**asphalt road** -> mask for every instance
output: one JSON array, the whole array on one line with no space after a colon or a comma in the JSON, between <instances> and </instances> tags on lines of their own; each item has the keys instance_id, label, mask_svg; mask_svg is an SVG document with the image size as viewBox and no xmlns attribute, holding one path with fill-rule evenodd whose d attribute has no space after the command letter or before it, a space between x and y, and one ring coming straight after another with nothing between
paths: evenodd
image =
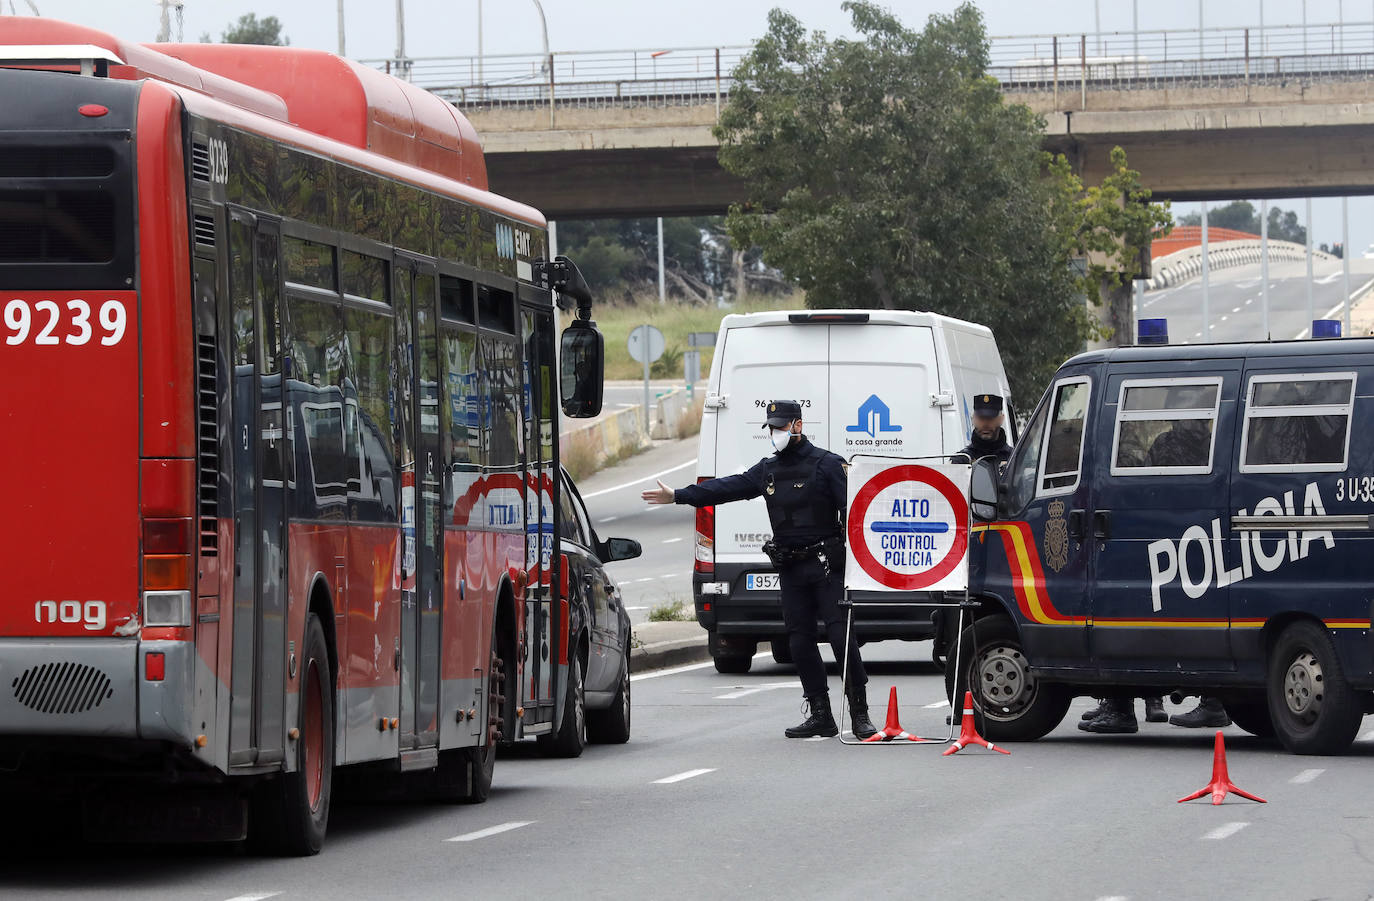
<instances>
[{"instance_id":1,"label":"asphalt road","mask_svg":"<svg viewBox=\"0 0 1374 901\"><path fill-rule=\"evenodd\" d=\"M846 746L834 740L786 741L780 731L800 718L795 673L761 656L748 676L719 676L707 665L635 676L633 736L625 746L591 746L579 761L543 760L526 747L501 756L490 801L474 807L421 803L337 801L324 853L311 859L255 858L234 847L103 846L36 840L0 846L0 895L16 897L226 901L362 898L438 899L548 894L562 898L983 897L1024 899L1367 898L1374 883L1374 818L1367 801L1374 786L1374 734L1363 739L1349 757L1296 758L1233 727L1226 730L1232 780L1269 802L1175 803L1209 781L1213 733L1152 724L1133 737L1089 736L1072 723L1089 702L1080 700L1059 730L1037 743L1012 745L1009 758L974 747L944 759L938 746ZM871 694L880 723L888 686L897 686L905 728L944 736L942 681L913 645L869 646Z\"/></svg>"},{"instance_id":2,"label":"asphalt road","mask_svg":"<svg viewBox=\"0 0 1374 901\"><path fill-rule=\"evenodd\" d=\"M689 484L696 478L697 438L656 443L652 448L611 469L596 474L578 484L597 534L603 539L614 536L639 540L644 554L638 559L610 564L607 571L620 587L633 624L646 621L652 607L682 600L689 610L691 606L691 576L693 563L695 510L684 506L649 507L640 500L640 491L655 484L655 476L674 488Z\"/></svg>"},{"instance_id":3,"label":"asphalt road","mask_svg":"<svg viewBox=\"0 0 1374 901\"><path fill-rule=\"evenodd\" d=\"M1169 336L1172 343L1226 342L1266 339L1262 294L1261 269L1258 263L1212 271L1209 275L1208 305L1212 325L1209 337L1203 334L1202 283L1199 276L1179 285L1145 293L1141 305L1140 318L1168 318ZM1269 334L1274 340L1306 338L1309 327L1305 262L1271 262L1269 269ZM1313 319L1341 319L1344 289L1341 262L1313 262ZM1351 258L1350 294L1358 300L1374 279L1374 259Z\"/></svg>"}]
</instances>

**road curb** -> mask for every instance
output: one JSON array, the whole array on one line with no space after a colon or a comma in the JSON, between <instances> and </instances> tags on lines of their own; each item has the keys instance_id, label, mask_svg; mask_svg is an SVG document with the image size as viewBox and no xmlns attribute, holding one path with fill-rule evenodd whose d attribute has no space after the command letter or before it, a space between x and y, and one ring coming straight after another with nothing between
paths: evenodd
<instances>
[{"instance_id":1,"label":"road curb","mask_svg":"<svg viewBox=\"0 0 1374 901\"><path fill-rule=\"evenodd\" d=\"M684 622L644 623L633 628L633 645L631 653L631 672L636 673L710 660L706 632L696 622Z\"/></svg>"}]
</instances>

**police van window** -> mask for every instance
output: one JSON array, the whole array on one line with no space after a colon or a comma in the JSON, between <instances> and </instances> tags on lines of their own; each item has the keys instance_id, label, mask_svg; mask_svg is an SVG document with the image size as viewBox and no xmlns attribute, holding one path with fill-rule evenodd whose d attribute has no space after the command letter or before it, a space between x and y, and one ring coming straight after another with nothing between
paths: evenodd
<instances>
[{"instance_id":1,"label":"police van window","mask_svg":"<svg viewBox=\"0 0 1374 901\"><path fill-rule=\"evenodd\" d=\"M1009 502L1011 510L1021 510L1033 499L1043 441L1043 430L1048 408L1047 404L1041 406L1026 429L1021 441L1017 446L1009 466Z\"/></svg>"},{"instance_id":2,"label":"police van window","mask_svg":"<svg viewBox=\"0 0 1374 901\"><path fill-rule=\"evenodd\" d=\"M1038 494L1043 495L1069 493L1078 485L1081 462L1084 427L1090 390L1089 380L1084 378L1061 382L1057 386L1045 442L1044 463Z\"/></svg>"},{"instance_id":3,"label":"police van window","mask_svg":"<svg viewBox=\"0 0 1374 901\"><path fill-rule=\"evenodd\" d=\"M1346 467L1350 434L1350 421L1355 393L1355 373L1317 373L1253 376L1249 383L1241 461L1241 472L1290 471L1343 471Z\"/></svg>"},{"instance_id":4,"label":"police van window","mask_svg":"<svg viewBox=\"0 0 1374 901\"><path fill-rule=\"evenodd\" d=\"M1165 379L1124 381L1121 388L1111 470L1112 475L1183 474L1203 474L1211 472L1216 422L1219 408L1221 378L1205 379Z\"/></svg>"}]
</instances>

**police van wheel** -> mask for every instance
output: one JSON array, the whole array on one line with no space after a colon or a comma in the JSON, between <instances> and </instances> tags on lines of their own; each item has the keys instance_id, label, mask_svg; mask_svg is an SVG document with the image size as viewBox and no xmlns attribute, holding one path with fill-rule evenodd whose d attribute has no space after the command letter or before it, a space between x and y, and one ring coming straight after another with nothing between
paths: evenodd
<instances>
[{"instance_id":1,"label":"police van wheel","mask_svg":"<svg viewBox=\"0 0 1374 901\"><path fill-rule=\"evenodd\" d=\"M1265 698L1257 696L1249 700L1237 700L1229 699L1225 701L1225 709L1235 725L1257 737L1272 739L1275 735L1274 724Z\"/></svg>"},{"instance_id":2,"label":"police van wheel","mask_svg":"<svg viewBox=\"0 0 1374 901\"><path fill-rule=\"evenodd\" d=\"M1269 710L1275 733L1287 750L1297 754L1327 755L1340 753L1348 749L1358 732L1363 715L1360 698L1347 682L1328 631L1309 620L1290 624L1281 634L1270 656L1267 689Z\"/></svg>"},{"instance_id":3,"label":"police van wheel","mask_svg":"<svg viewBox=\"0 0 1374 901\"><path fill-rule=\"evenodd\" d=\"M776 663L784 665L792 664L794 662L790 646L790 642L788 638L774 639L770 641L770 646L773 659Z\"/></svg>"},{"instance_id":4,"label":"police van wheel","mask_svg":"<svg viewBox=\"0 0 1374 901\"><path fill-rule=\"evenodd\" d=\"M1067 712L1072 697L1064 686L1042 682L1032 675L1015 626L1008 617L999 615L983 618L965 628L962 635L961 675L951 665L945 668L946 688L954 699L956 714L966 689L972 691L981 735L993 741L1031 741L1044 736L1058 726Z\"/></svg>"}]
</instances>

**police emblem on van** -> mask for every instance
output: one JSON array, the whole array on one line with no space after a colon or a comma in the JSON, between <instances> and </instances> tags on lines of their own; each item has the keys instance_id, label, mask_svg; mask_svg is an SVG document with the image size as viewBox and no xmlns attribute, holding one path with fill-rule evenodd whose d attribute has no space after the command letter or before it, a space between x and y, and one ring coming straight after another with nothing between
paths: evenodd
<instances>
[{"instance_id":1,"label":"police emblem on van","mask_svg":"<svg viewBox=\"0 0 1374 901\"><path fill-rule=\"evenodd\" d=\"M1065 508L1063 501L1055 500L1048 505L1049 518L1046 520L1043 539L1045 552L1045 561L1057 574L1068 562L1068 538L1067 525L1063 516Z\"/></svg>"}]
</instances>

